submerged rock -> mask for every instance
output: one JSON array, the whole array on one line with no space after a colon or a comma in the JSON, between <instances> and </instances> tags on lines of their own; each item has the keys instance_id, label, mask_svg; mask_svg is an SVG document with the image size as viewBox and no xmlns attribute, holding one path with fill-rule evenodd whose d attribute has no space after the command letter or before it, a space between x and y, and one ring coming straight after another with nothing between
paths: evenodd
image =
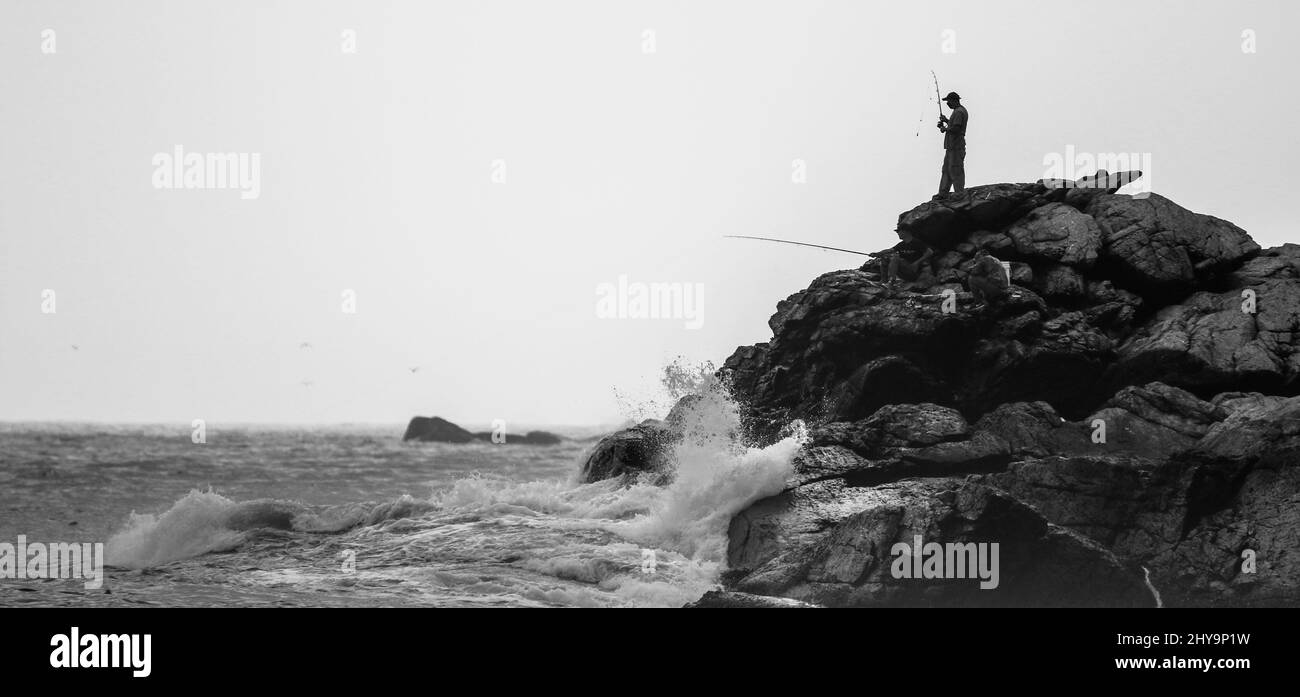
<instances>
[{"instance_id":1,"label":"submerged rock","mask_svg":"<svg viewBox=\"0 0 1300 697\"><path fill-rule=\"evenodd\" d=\"M516 445L554 445L563 442L564 438L550 432L533 430L522 435L512 434L499 434L503 444ZM494 442L492 432L478 432L474 434L475 440Z\"/></svg>"}]
</instances>

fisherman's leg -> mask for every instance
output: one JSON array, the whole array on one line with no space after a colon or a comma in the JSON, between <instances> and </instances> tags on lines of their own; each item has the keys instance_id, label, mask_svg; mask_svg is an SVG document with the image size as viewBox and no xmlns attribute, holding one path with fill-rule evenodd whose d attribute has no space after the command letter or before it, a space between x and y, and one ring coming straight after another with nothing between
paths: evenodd
<instances>
[{"instance_id":1,"label":"fisherman's leg","mask_svg":"<svg viewBox=\"0 0 1300 697\"><path fill-rule=\"evenodd\" d=\"M956 193L962 193L965 188L964 163L965 149L947 151L951 158L951 162L948 168L950 177L953 183L954 189Z\"/></svg>"},{"instance_id":2,"label":"fisherman's leg","mask_svg":"<svg viewBox=\"0 0 1300 697\"><path fill-rule=\"evenodd\" d=\"M941 166L941 177L938 195L944 195L948 193L952 185L949 166L949 154L951 151L945 150L945 155L944 160Z\"/></svg>"}]
</instances>

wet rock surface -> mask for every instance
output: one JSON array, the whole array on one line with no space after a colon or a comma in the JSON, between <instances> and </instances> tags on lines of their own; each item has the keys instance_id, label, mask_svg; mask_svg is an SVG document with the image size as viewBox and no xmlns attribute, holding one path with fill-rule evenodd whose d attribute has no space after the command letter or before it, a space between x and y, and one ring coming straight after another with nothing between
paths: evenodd
<instances>
[{"instance_id":1,"label":"wet rock surface","mask_svg":"<svg viewBox=\"0 0 1300 697\"><path fill-rule=\"evenodd\" d=\"M672 444L680 439L680 434L662 421L647 418L641 423L606 436L599 441L586 456L579 475L579 482L588 483L618 477L635 478L647 473L654 474L665 473L670 466L669 458Z\"/></svg>"},{"instance_id":2,"label":"wet rock surface","mask_svg":"<svg viewBox=\"0 0 1300 697\"><path fill-rule=\"evenodd\" d=\"M794 418L809 423L809 436L784 491L735 515L729 533L727 590L830 606L1148 606L1157 589L1165 605L1268 606L1300 604L1300 274L1300 244L1260 250L1245 231L1227 221L1190 211L1158 195L1133 198L1108 189L1049 188L1042 183L981 186L923 203L898 218L899 246L881 253L932 251L913 281L885 284L878 262L826 274L776 305L769 341L737 349L719 371L743 406L750 437L767 444ZM973 578L899 578L892 546L917 539L939 544L1000 543L999 586L986 590ZM980 303L967 289L981 248L1009 264L1010 286L1001 300Z\"/></svg>"}]
</instances>

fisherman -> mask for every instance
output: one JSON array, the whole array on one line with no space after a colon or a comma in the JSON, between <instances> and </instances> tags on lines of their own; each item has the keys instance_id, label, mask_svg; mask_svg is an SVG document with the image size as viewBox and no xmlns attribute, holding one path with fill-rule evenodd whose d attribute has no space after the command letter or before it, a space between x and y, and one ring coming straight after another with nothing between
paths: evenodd
<instances>
[{"instance_id":1,"label":"fisherman","mask_svg":"<svg viewBox=\"0 0 1300 697\"><path fill-rule=\"evenodd\" d=\"M965 139L968 121L968 113L965 107L961 105L960 96L955 92L951 92L943 99L952 111L952 117L941 115L937 127L945 136L944 144L945 152L938 197L949 193L950 188L961 194L965 188L964 161L966 144Z\"/></svg>"},{"instance_id":2,"label":"fisherman","mask_svg":"<svg viewBox=\"0 0 1300 697\"><path fill-rule=\"evenodd\" d=\"M896 282L901 280L908 283L917 281L924 271L929 270L929 261L933 254L933 249L925 247L920 255L911 261L904 256L904 251L897 248L889 253L887 259L882 258L883 276L884 282L891 286Z\"/></svg>"}]
</instances>

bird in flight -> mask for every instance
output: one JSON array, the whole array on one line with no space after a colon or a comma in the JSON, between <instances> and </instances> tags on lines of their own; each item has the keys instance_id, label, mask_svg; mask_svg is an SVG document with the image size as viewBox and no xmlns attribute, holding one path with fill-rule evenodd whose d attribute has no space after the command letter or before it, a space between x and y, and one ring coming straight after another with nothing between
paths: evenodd
<instances>
[{"instance_id":1,"label":"bird in flight","mask_svg":"<svg viewBox=\"0 0 1300 697\"><path fill-rule=\"evenodd\" d=\"M310 349L312 348L312 344L308 342L302 342L299 346L300 349Z\"/></svg>"},{"instance_id":2,"label":"bird in flight","mask_svg":"<svg viewBox=\"0 0 1300 697\"><path fill-rule=\"evenodd\" d=\"M418 366L413 366L415 367L410 367L408 370L413 374L419 371L420 367Z\"/></svg>"},{"instance_id":3,"label":"bird in flight","mask_svg":"<svg viewBox=\"0 0 1300 697\"><path fill-rule=\"evenodd\" d=\"M72 345L71 346L72 350L77 351L79 351L79 346L74 344Z\"/></svg>"},{"instance_id":4,"label":"bird in flight","mask_svg":"<svg viewBox=\"0 0 1300 697\"><path fill-rule=\"evenodd\" d=\"M300 383L305 387L311 387L314 383L313 381L309 380L304 380Z\"/></svg>"}]
</instances>

